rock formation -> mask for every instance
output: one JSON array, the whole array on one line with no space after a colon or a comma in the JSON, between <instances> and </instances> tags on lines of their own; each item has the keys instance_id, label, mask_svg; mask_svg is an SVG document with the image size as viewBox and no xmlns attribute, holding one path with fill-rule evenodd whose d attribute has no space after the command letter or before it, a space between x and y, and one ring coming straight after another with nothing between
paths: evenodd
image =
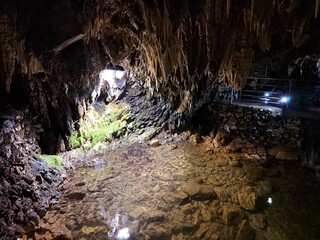
<instances>
[{"instance_id":1,"label":"rock formation","mask_svg":"<svg viewBox=\"0 0 320 240\"><path fill-rule=\"evenodd\" d=\"M190 141L197 144L203 140L203 132L210 146L208 153L221 154L215 164L235 167L242 165L232 157L236 154L244 161L254 165L264 163L266 159L295 160L301 157L301 124L299 120L286 120L258 110L212 103L216 99L222 85L238 90L244 87L248 75L273 77L278 76L302 77L306 79L317 79L320 75L320 21L319 12L320 0L197 0L7 0L0 0L0 239L9 239L31 231L45 214L52 198L59 197L58 189L63 177L57 170L39 160L36 154L41 152L51 154L70 147L69 138L73 129L78 128L78 121L87 114L88 106L92 104L101 90L102 83L99 74L111 66L124 70L125 80L121 78L118 84L111 83L103 90L105 95L99 97L110 101L126 94L124 101L130 105L132 113L141 126L159 128L147 137L148 141L163 129L174 130L190 120L198 132L190 134ZM237 207L231 205L221 209L222 222L227 225L239 225L237 239L245 239L248 224ZM183 195L199 200L225 197L221 189L213 192L197 183L185 187ZM257 197L250 189L242 189L236 198L241 207L249 211L254 210ZM197 234L199 239L214 234L211 225L203 224ZM319 150L315 139L311 139L312 155L304 157L308 160L317 159ZM85 198L83 194L71 191L69 198ZM155 148L163 144L154 139L149 145ZM126 123L130 131L142 130ZM311 124L307 135L314 136ZM155 212L150 218L158 218L159 214ZM320 93L315 96L320 106Z\"/></svg>"},{"instance_id":2,"label":"rock formation","mask_svg":"<svg viewBox=\"0 0 320 240\"><path fill-rule=\"evenodd\" d=\"M245 83L253 56L260 54L271 59L276 56L281 58L284 69L291 62L298 58L319 51L319 0L310 1L294 0L268 1L257 0L179 1L155 0L112 1L98 0L91 1L81 0L67 0L51 1L1 0L0 11L0 82L1 108L5 108L7 104L16 104L23 97L22 103L29 103L34 113L39 116L45 129L41 142L42 149L48 153L58 151L61 138L67 143L73 121L81 117L91 93L99 84L98 73L110 63L121 65L137 79L144 81L153 94L163 95L178 113L189 113L206 98L210 98L210 94L218 83L225 82L239 90Z\"/></svg>"}]
</instances>

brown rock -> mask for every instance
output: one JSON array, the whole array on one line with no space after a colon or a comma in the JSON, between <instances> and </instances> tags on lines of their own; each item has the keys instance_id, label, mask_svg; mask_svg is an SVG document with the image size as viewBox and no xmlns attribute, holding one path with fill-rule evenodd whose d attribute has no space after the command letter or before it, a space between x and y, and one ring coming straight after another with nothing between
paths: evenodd
<instances>
[{"instance_id":1,"label":"brown rock","mask_svg":"<svg viewBox=\"0 0 320 240\"><path fill-rule=\"evenodd\" d=\"M72 232L64 225L59 222L56 223L50 226L50 231L53 237L52 239L58 239L71 240L73 239Z\"/></svg>"},{"instance_id":2,"label":"brown rock","mask_svg":"<svg viewBox=\"0 0 320 240\"><path fill-rule=\"evenodd\" d=\"M44 233L46 234L41 234L36 232L34 236L34 239L37 240L49 240L53 239L53 238L52 234L48 231L46 232Z\"/></svg>"},{"instance_id":3,"label":"brown rock","mask_svg":"<svg viewBox=\"0 0 320 240\"><path fill-rule=\"evenodd\" d=\"M197 194L196 198L203 199L212 199L216 197L216 195L214 191L213 190L212 186L208 185L201 185L200 190L201 191Z\"/></svg>"},{"instance_id":4,"label":"brown rock","mask_svg":"<svg viewBox=\"0 0 320 240\"><path fill-rule=\"evenodd\" d=\"M216 196L211 186L207 185L201 185L195 182L188 182L183 186L181 190L188 195L193 198L202 199L210 199Z\"/></svg>"},{"instance_id":5,"label":"brown rock","mask_svg":"<svg viewBox=\"0 0 320 240\"><path fill-rule=\"evenodd\" d=\"M243 146L242 150L244 151L242 152L245 152L249 154L252 154L255 147L253 144L247 141L246 141Z\"/></svg>"},{"instance_id":6,"label":"brown rock","mask_svg":"<svg viewBox=\"0 0 320 240\"><path fill-rule=\"evenodd\" d=\"M229 163L230 158L225 154L219 154L217 157L216 161L215 159L215 164L218 166L227 166Z\"/></svg>"},{"instance_id":7,"label":"brown rock","mask_svg":"<svg viewBox=\"0 0 320 240\"><path fill-rule=\"evenodd\" d=\"M145 211L142 215L142 217L145 221L150 222L163 221L164 217L164 212L157 210L148 210L150 211Z\"/></svg>"},{"instance_id":8,"label":"brown rock","mask_svg":"<svg viewBox=\"0 0 320 240\"><path fill-rule=\"evenodd\" d=\"M225 188L219 187L214 187L213 189L219 200L224 202L229 200L230 197L228 193L226 192Z\"/></svg>"},{"instance_id":9,"label":"brown rock","mask_svg":"<svg viewBox=\"0 0 320 240\"><path fill-rule=\"evenodd\" d=\"M213 141L213 143L215 147L219 147L227 145L229 141L230 135L230 133L224 129L220 129L217 133Z\"/></svg>"},{"instance_id":10,"label":"brown rock","mask_svg":"<svg viewBox=\"0 0 320 240\"><path fill-rule=\"evenodd\" d=\"M151 147L156 147L161 145L159 141L160 140L155 139L153 140L151 140L149 144L150 144Z\"/></svg>"},{"instance_id":11,"label":"brown rock","mask_svg":"<svg viewBox=\"0 0 320 240\"><path fill-rule=\"evenodd\" d=\"M244 215L240 207L239 207L235 205L225 205L227 206L223 206L223 208L222 221L227 225L238 225L241 221L243 219L243 215Z\"/></svg>"},{"instance_id":12,"label":"brown rock","mask_svg":"<svg viewBox=\"0 0 320 240\"><path fill-rule=\"evenodd\" d=\"M247 220L243 220L239 226L239 229L235 240L254 240L255 238L255 233L254 231L249 224Z\"/></svg>"},{"instance_id":13,"label":"brown rock","mask_svg":"<svg viewBox=\"0 0 320 240\"><path fill-rule=\"evenodd\" d=\"M243 189L237 194L239 203L241 206L247 210L255 210L257 200L257 196L255 192L249 187L247 187Z\"/></svg>"},{"instance_id":14,"label":"brown rock","mask_svg":"<svg viewBox=\"0 0 320 240\"><path fill-rule=\"evenodd\" d=\"M199 193L201 189L201 185L196 183L197 182L187 182L184 186L183 185L181 190L191 197L193 197Z\"/></svg>"},{"instance_id":15,"label":"brown rock","mask_svg":"<svg viewBox=\"0 0 320 240\"><path fill-rule=\"evenodd\" d=\"M230 144L226 147L228 152L235 152L243 148L243 147L245 143L240 137L238 137L234 139L229 143Z\"/></svg>"},{"instance_id":16,"label":"brown rock","mask_svg":"<svg viewBox=\"0 0 320 240\"><path fill-rule=\"evenodd\" d=\"M250 215L249 220L250 218L250 225L255 229L264 229L266 227L266 223L263 215L261 214L252 214L254 215Z\"/></svg>"},{"instance_id":17,"label":"brown rock","mask_svg":"<svg viewBox=\"0 0 320 240\"><path fill-rule=\"evenodd\" d=\"M284 151L280 151L276 154L275 158L279 160L293 160L297 161L298 160L298 156L294 154L290 151L282 150Z\"/></svg>"},{"instance_id":18,"label":"brown rock","mask_svg":"<svg viewBox=\"0 0 320 240\"><path fill-rule=\"evenodd\" d=\"M80 200L85 199L83 198L87 195L86 194L85 192L77 191L72 191L66 194L66 198L72 199L75 200Z\"/></svg>"},{"instance_id":19,"label":"brown rock","mask_svg":"<svg viewBox=\"0 0 320 240\"><path fill-rule=\"evenodd\" d=\"M190 142L196 144L200 143L202 140L202 136L201 138L200 134L192 134L189 139Z\"/></svg>"},{"instance_id":20,"label":"brown rock","mask_svg":"<svg viewBox=\"0 0 320 240\"><path fill-rule=\"evenodd\" d=\"M87 187L87 190L90 192L99 192L100 191L97 185L91 185Z\"/></svg>"},{"instance_id":21,"label":"brown rock","mask_svg":"<svg viewBox=\"0 0 320 240\"><path fill-rule=\"evenodd\" d=\"M274 157L279 160L298 160L298 156L299 152L297 152L297 147L292 146L293 144L291 143L286 144L288 145L282 146L284 145L279 145L268 150L268 154Z\"/></svg>"},{"instance_id":22,"label":"brown rock","mask_svg":"<svg viewBox=\"0 0 320 240\"><path fill-rule=\"evenodd\" d=\"M164 197L163 199L166 203L171 204L179 204L183 201L188 198L188 196L185 192L181 191L179 191L175 193L167 193Z\"/></svg>"}]
</instances>

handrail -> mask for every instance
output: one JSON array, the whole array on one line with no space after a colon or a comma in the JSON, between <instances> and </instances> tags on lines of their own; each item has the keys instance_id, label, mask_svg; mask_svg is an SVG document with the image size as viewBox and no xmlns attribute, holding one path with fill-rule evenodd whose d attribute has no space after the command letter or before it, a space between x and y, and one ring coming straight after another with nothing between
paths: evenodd
<instances>
[{"instance_id":1,"label":"handrail","mask_svg":"<svg viewBox=\"0 0 320 240\"><path fill-rule=\"evenodd\" d=\"M246 101L251 102L263 103L281 104L281 98L291 93L292 81L294 79L279 79L275 78L257 77L248 77L248 80L244 88L236 93L236 100ZM233 99L230 100L233 101Z\"/></svg>"}]
</instances>

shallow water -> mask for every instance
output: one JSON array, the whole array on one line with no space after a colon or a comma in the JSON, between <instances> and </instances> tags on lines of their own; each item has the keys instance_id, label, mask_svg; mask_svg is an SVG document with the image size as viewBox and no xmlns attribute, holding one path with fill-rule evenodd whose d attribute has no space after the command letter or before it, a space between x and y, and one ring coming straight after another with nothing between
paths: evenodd
<instances>
[{"instance_id":1,"label":"shallow water","mask_svg":"<svg viewBox=\"0 0 320 240\"><path fill-rule=\"evenodd\" d=\"M136 143L113 152L107 155L96 156L93 162L98 162L97 167L78 167L70 177L71 181L65 185L61 201L47 215L44 222L48 224L58 222L66 226L72 233L74 239L206 239L264 239L268 240L287 239L320 239L320 194L319 183L312 172L291 163L268 163L261 166L249 162L238 164L231 163L225 156L213 154L207 151L205 145L196 146L188 142L169 143L153 148L144 143Z\"/></svg>"}]
</instances>

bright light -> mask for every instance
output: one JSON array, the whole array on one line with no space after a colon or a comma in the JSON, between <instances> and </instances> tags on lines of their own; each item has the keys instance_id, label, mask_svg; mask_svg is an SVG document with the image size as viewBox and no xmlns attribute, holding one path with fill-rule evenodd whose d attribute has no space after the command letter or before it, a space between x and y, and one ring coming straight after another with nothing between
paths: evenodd
<instances>
[{"instance_id":1,"label":"bright light","mask_svg":"<svg viewBox=\"0 0 320 240\"><path fill-rule=\"evenodd\" d=\"M115 71L115 77L119 79L121 79L124 75L124 71Z\"/></svg>"},{"instance_id":2,"label":"bright light","mask_svg":"<svg viewBox=\"0 0 320 240\"><path fill-rule=\"evenodd\" d=\"M272 198L269 197L267 201L267 203L269 203L271 205L273 201Z\"/></svg>"},{"instance_id":3,"label":"bright light","mask_svg":"<svg viewBox=\"0 0 320 240\"><path fill-rule=\"evenodd\" d=\"M291 98L291 97L284 96L286 97L282 97L280 100L281 103L286 103L290 102Z\"/></svg>"},{"instance_id":4,"label":"bright light","mask_svg":"<svg viewBox=\"0 0 320 240\"><path fill-rule=\"evenodd\" d=\"M270 93L265 93L264 95L265 97L269 97L270 95Z\"/></svg>"},{"instance_id":5,"label":"bright light","mask_svg":"<svg viewBox=\"0 0 320 240\"><path fill-rule=\"evenodd\" d=\"M129 232L129 228L124 228L120 230L119 230L117 235L116 238L118 240L125 240L129 238L130 236Z\"/></svg>"},{"instance_id":6,"label":"bright light","mask_svg":"<svg viewBox=\"0 0 320 240\"><path fill-rule=\"evenodd\" d=\"M100 80L109 81L113 80L114 78L121 79L124 75L125 71L118 70L114 70L106 69L104 70L102 70L99 74L99 76Z\"/></svg>"},{"instance_id":7,"label":"bright light","mask_svg":"<svg viewBox=\"0 0 320 240\"><path fill-rule=\"evenodd\" d=\"M114 74L114 70L104 69L106 70L102 70L99 74L100 80L109 81L107 80L113 79Z\"/></svg>"}]
</instances>

